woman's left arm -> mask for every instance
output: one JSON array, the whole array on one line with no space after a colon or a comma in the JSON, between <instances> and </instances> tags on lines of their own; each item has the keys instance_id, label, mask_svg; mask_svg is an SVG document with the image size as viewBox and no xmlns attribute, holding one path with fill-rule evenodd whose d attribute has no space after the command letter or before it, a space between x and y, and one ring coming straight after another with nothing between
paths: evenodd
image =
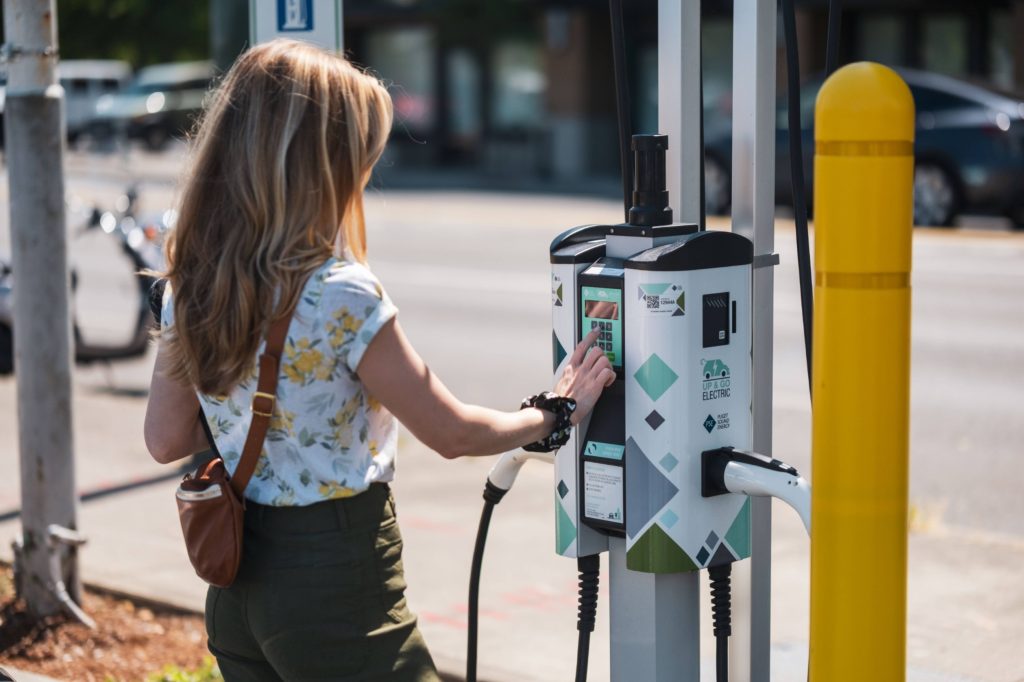
<instances>
[{"instance_id":1,"label":"woman's left arm","mask_svg":"<svg viewBox=\"0 0 1024 682\"><path fill-rule=\"evenodd\" d=\"M167 362L164 344L158 342L158 351L151 382L144 427L145 443L152 457L159 463L170 463L210 448L208 440L200 422L200 405L193 389L167 377L166 372Z\"/></svg>"}]
</instances>

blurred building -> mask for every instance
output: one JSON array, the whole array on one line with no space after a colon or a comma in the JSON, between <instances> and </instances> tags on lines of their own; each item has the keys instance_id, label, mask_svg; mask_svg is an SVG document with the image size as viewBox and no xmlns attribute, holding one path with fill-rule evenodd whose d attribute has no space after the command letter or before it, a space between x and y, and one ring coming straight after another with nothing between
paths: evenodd
<instances>
[{"instance_id":1,"label":"blurred building","mask_svg":"<svg viewBox=\"0 0 1024 682\"><path fill-rule=\"evenodd\" d=\"M617 175L614 96L607 1L597 0L345 0L346 46L351 55L392 83L398 121L392 145L396 169L465 170L492 181L524 179L578 183ZM1024 0L844 0L840 62L868 59L895 66L910 66L976 81L999 89L1024 91L1024 43L1014 38L1024 34ZM657 126L655 0L627 0L625 20L632 82L634 130L651 133ZM729 116L731 79L731 1L704 0L705 105L708 116ZM801 66L804 76L821 70L824 61L826 0L797 0ZM779 68L780 88L784 87L784 71Z\"/></svg>"}]
</instances>

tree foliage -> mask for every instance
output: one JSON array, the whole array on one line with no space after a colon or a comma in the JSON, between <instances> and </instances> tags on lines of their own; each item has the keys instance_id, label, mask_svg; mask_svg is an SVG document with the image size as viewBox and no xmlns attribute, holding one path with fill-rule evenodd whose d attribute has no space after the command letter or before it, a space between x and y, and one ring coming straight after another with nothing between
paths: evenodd
<instances>
[{"instance_id":1,"label":"tree foliage","mask_svg":"<svg viewBox=\"0 0 1024 682\"><path fill-rule=\"evenodd\" d=\"M135 68L155 63L208 58L210 49L209 30L210 0L57 0L57 18L61 59L109 58L126 60Z\"/></svg>"}]
</instances>

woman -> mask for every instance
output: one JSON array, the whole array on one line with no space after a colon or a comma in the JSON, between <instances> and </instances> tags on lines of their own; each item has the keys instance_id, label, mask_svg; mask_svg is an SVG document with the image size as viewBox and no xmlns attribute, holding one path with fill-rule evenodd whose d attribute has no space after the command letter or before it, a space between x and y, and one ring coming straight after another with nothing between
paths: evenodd
<instances>
[{"instance_id":1,"label":"woman","mask_svg":"<svg viewBox=\"0 0 1024 682\"><path fill-rule=\"evenodd\" d=\"M391 132L392 102L381 83L339 57L300 42L278 40L254 48L241 56L213 97L198 130L192 166L186 178L179 220L168 245L169 282L145 425L146 445L157 462L169 463L208 448L204 419L230 473L236 467L249 427L259 352L270 324L290 315L269 431L254 474L246 489L244 556L237 580L228 588L210 588L205 611L210 646L227 680L438 680L437 673L404 598L400 537L388 484L393 478L398 419L420 440L446 458L494 454L529 444L553 450L563 441L568 427L586 416L615 374L591 334L579 345L554 391L529 401L542 407L503 412L459 402L428 369L402 333L395 307L367 266L362 192Z\"/></svg>"}]
</instances>

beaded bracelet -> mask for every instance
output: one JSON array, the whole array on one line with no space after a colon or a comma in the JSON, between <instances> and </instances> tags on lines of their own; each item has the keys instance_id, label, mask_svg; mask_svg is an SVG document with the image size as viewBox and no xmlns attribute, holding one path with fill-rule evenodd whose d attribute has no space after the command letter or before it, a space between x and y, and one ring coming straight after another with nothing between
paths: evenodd
<instances>
[{"instance_id":1,"label":"beaded bracelet","mask_svg":"<svg viewBox=\"0 0 1024 682\"><path fill-rule=\"evenodd\" d=\"M545 392L523 399L520 409L536 408L551 412L555 415L555 424L552 433L544 439L523 446L524 450L535 452L549 452L556 451L568 442L571 429L571 417L576 407L576 401L571 398L560 396L551 392Z\"/></svg>"}]
</instances>

